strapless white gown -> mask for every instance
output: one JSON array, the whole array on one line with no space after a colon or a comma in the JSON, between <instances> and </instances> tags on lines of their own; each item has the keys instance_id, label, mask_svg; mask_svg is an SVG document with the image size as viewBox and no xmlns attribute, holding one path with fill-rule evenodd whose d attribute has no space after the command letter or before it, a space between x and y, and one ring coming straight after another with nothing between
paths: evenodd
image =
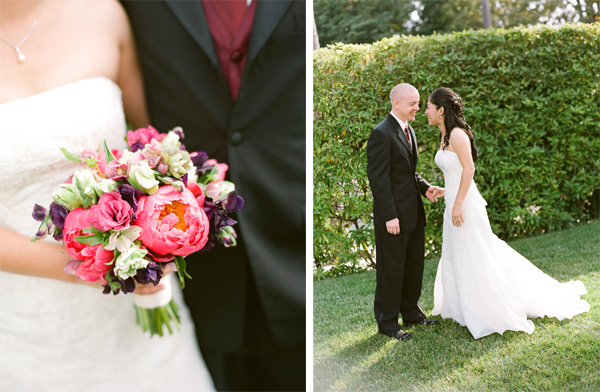
<instances>
[{"instance_id":1,"label":"strapless white gown","mask_svg":"<svg viewBox=\"0 0 600 392\"><path fill-rule=\"evenodd\" d=\"M174 294L182 313L182 329L172 335L151 338L135 324L135 315L131 295L103 295L100 289L53 280L0 272L0 390L8 392L23 391L158 391L204 391L214 389L210 376L200 356L195 339L194 327L177 285ZM36 233L39 224L30 216L35 202L48 208L52 200L51 193L74 172L78 165L67 160L60 151L61 146L76 154L87 148L97 148L105 138L111 148L123 148L126 129L120 88L108 78L96 77L82 80L29 97L0 105L0 225L28 237Z\"/></svg>"},{"instance_id":2,"label":"strapless white gown","mask_svg":"<svg viewBox=\"0 0 600 392\"><path fill-rule=\"evenodd\" d=\"M443 319L450 318L467 327L475 339L494 333L502 334L506 330L533 332L534 324L528 318L549 316L559 319L570 318L580 313L589 311L590 305L579 297L587 293L582 281L559 282L543 272L492 233L486 210L486 203L473 181L470 186L463 207L464 223L459 227L452 226L452 210L459 186L462 173L462 167L456 153L440 149L436 154L435 162L442 169L445 180L445 199L446 207L444 212L442 253L435 281L433 315L441 315Z\"/></svg>"}]
</instances>

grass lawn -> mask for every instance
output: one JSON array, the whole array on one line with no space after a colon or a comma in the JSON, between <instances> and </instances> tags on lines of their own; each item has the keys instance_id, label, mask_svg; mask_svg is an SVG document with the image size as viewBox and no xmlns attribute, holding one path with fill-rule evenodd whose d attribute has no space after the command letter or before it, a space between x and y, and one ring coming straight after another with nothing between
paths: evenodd
<instances>
[{"instance_id":1,"label":"grass lawn","mask_svg":"<svg viewBox=\"0 0 600 392\"><path fill-rule=\"evenodd\" d=\"M413 333L413 340L405 342L378 335L372 309L375 286L375 272L371 271L344 277L314 282L314 367L313 371L315 391L591 391L600 391L600 222L594 222L567 230L511 242L511 246L548 274L562 282L580 279L585 285L589 294L583 296L591 305L590 312L579 315L570 320L559 321L553 318L534 319L535 331L531 334L509 331L474 340L467 329L450 320L445 320L437 327L416 326L404 329ZM433 306L433 289L438 260L432 259L425 262L423 290L420 305L429 316ZM432 319L442 320L438 315Z\"/></svg>"}]
</instances>

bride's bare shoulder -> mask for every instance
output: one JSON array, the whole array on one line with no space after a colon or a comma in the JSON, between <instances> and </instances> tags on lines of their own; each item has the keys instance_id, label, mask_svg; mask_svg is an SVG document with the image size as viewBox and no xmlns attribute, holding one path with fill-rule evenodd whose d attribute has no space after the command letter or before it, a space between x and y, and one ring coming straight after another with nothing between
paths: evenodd
<instances>
[{"instance_id":1,"label":"bride's bare shoulder","mask_svg":"<svg viewBox=\"0 0 600 392\"><path fill-rule=\"evenodd\" d=\"M103 32L114 32L120 34L128 30L128 21L127 16L122 6L118 0L70 0L69 5L73 11L72 15L84 21L89 27L93 27Z\"/></svg>"}]
</instances>

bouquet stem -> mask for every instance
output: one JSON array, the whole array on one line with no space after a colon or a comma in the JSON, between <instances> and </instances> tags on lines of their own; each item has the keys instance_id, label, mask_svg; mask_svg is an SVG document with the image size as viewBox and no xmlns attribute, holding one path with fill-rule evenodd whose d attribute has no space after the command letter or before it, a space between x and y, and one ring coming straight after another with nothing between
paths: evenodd
<instances>
[{"instance_id":1,"label":"bouquet stem","mask_svg":"<svg viewBox=\"0 0 600 392\"><path fill-rule=\"evenodd\" d=\"M163 326L164 324L171 335L173 332L172 323L179 331L180 321L179 310L172 297L171 279L167 276L162 279L160 283L166 287L159 292L149 295L137 295L133 293L136 313L136 322L141 328L143 332L149 331L151 336L155 335L164 336Z\"/></svg>"}]
</instances>

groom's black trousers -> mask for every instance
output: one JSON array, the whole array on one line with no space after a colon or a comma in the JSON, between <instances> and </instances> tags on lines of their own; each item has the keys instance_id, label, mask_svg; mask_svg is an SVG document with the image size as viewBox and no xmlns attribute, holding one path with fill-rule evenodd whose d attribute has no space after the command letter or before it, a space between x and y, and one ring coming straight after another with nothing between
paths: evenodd
<instances>
[{"instance_id":1,"label":"groom's black trousers","mask_svg":"<svg viewBox=\"0 0 600 392\"><path fill-rule=\"evenodd\" d=\"M393 235L385 231L375 230L376 254L376 276L377 282L374 305L374 313L380 330L393 333L399 329L398 318L400 313L404 322L414 322L422 320L425 316L417 304L421 294L424 260L424 224L420 218L417 227L411 231L403 231L398 235Z\"/></svg>"}]
</instances>

